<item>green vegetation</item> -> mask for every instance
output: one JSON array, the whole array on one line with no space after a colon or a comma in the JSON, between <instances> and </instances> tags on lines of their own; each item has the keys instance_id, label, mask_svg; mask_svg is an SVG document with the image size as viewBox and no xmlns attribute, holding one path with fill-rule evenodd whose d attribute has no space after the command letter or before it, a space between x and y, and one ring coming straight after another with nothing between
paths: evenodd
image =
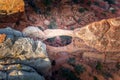
<instances>
[{"instance_id":1,"label":"green vegetation","mask_svg":"<svg viewBox=\"0 0 120 80\"><path fill-rule=\"evenodd\" d=\"M104 16L107 16L105 12L100 13Z\"/></svg>"},{"instance_id":2,"label":"green vegetation","mask_svg":"<svg viewBox=\"0 0 120 80\"><path fill-rule=\"evenodd\" d=\"M84 72L85 70L84 66L79 64L77 65L76 66L75 64L74 69L77 74L80 74Z\"/></svg>"},{"instance_id":3,"label":"green vegetation","mask_svg":"<svg viewBox=\"0 0 120 80\"><path fill-rule=\"evenodd\" d=\"M97 71L98 70L102 70L103 67L101 63L98 61L95 67Z\"/></svg>"},{"instance_id":4,"label":"green vegetation","mask_svg":"<svg viewBox=\"0 0 120 80\"><path fill-rule=\"evenodd\" d=\"M96 80L100 80L95 76L93 76L93 79Z\"/></svg>"},{"instance_id":5,"label":"green vegetation","mask_svg":"<svg viewBox=\"0 0 120 80\"><path fill-rule=\"evenodd\" d=\"M80 0L80 3L84 3L84 0Z\"/></svg>"},{"instance_id":6,"label":"green vegetation","mask_svg":"<svg viewBox=\"0 0 120 80\"><path fill-rule=\"evenodd\" d=\"M43 0L43 4L46 6L48 6L52 5L53 0Z\"/></svg>"},{"instance_id":7,"label":"green vegetation","mask_svg":"<svg viewBox=\"0 0 120 80\"><path fill-rule=\"evenodd\" d=\"M79 11L81 13L85 12L86 10L86 8L79 8L78 12Z\"/></svg>"},{"instance_id":8,"label":"green vegetation","mask_svg":"<svg viewBox=\"0 0 120 80\"><path fill-rule=\"evenodd\" d=\"M80 17L77 22L80 23L81 21Z\"/></svg>"},{"instance_id":9,"label":"green vegetation","mask_svg":"<svg viewBox=\"0 0 120 80\"><path fill-rule=\"evenodd\" d=\"M113 14L118 10L114 9L110 11L113 13L111 14Z\"/></svg>"},{"instance_id":10,"label":"green vegetation","mask_svg":"<svg viewBox=\"0 0 120 80\"><path fill-rule=\"evenodd\" d=\"M115 4L115 1L117 0L103 0L106 1L110 4Z\"/></svg>"},{"instance_id":11,"label":"green vegetation","mask_svg":"<svg viewBox=\"0 0 120 80\"><path fill-rule=\"evenodd\" d=\"M107 72L103 71L102 73L105 78L112 78L112 76L110 72Z\"/></svg>"},{"instance_id":12,"label":"green vegetation","mask_svg":"<svg viewBox=\"0 0 120 80\"><path fill-rule=\"evenodd\" d=\"M78 4L79 2L79 0L71 0L74 2L72 3Z\"/></svg>"},{"instance_id":13,"label":"green vegetation","mask_svg":"<svg viewBox=\"0 0 120 80\"><path fill-rule=\"evenodd\" d=\"M68 64L72 65L76 65L75 64L76 61L74 57L70 57L67 62L68 62Z\"/></svg>"},{"instance_id":14,"label":"green vegetation","mask_svg":"<svg viewBox=\"0 0 120 80\"><path fill-rule=\"evenodd\" d=\"M67 64L69 64L74 68L75 72L79 75L81 74L86 70L84 66L80 64L75 64L76 61L74 57L70 57L72 58L69 58L67 62L69 63Z\"/></svg>"},{"instance_id":15,"label":"green vegetation","mask_svg":"<svg viewBox=\"0 0 120 80\"><path fill-rule=\"evenodd\" d=\"M92 4L90 0L88 0L87 5L90 6L92 5L90 4Z\"/></svg>"},{"instance_id":16,"label":"green vegetation","mask_svg":"<svg viewBox=\"0 0 120 80\"><path fill-rule=\"evenodd\" d=\"M60 67L60 72L62 77L66 78L68 80L80 80L74 73L74 72L67 68L62 67L61 69Z\"/></svg>"},{"instance_id":17,"label":"green vegetation","mask_svg":"<svg viewBox=\"0 0 120 80\"><path fill-rule=\"evenodd\" d=\"M120 70L120 63L119 61L116 65L116 68Z\"/></svg>"},{"instance_id":18,"label":"green vegetation","mask_svg":"<svg viewBox=\"0 0 120 80\"><path fill-rule=\"evenodd\" d=\"M95 0L94 5L99 6L100 5L98 1L97 3Z\"/></svg>"}]
</instances>

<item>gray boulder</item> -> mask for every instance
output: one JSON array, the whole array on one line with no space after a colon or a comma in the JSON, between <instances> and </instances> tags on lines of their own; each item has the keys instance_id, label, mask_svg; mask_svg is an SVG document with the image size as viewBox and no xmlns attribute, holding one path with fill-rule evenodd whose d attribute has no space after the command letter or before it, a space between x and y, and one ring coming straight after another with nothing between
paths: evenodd
<instances>
[{"instance_id":1,"label":"gray boulder","mask_svg":"<svg viewBox=\"0 0 120 80\"><path fill-rule=\"evenodd\" d=\"M2 70L1 72L0 70L0 80L45 80L43 76L39 75L34 69L28 66L19 64L12 64L10 65L0 65L0 66Z\"/></svg>"},{"instance_id":2,"label":"gray boulder","mask_svg":"<svg viewBox=\"0 0 120 80\"><path fill-rule=\"evenodd\" d=\"M7 35L7 38L9 38L13 40L14 39L21 37L25 37L25 35L19 31L13 29L9 27L5 28L1 28L0 30L0 34L4 34L3 33Z\"/></svg>"},{"instance_id":3,"label":"gray boulder","mask_svg":"<svg viewBox=\"0 0 120 80\"><path fill-rule=\"evenodd\" d=\"M0 33L2 34L3 33L7 35L6 40L2 43L0 43L0 65L5 68L2 68L1 67L0 76L0 80L2 79L9 80L44 80L44 78L39 74L48 75L49 75L49 71L51 67L51 63L48 57L46 50L46 45L42 42L40 40L36 40L36 41L30 38L24 36L21 32L14 30L10 28L6 28L4 29L0 29ZM16 65L18 65L18 64L22 66L20 70L17 69ZM8 37L8 36L12 36L13 37ZM7 68L9 68L9 69L4 69ZM12 69L10 69L11 68L12 65ZM13 34L12 32L13 30ZM7 65L9 66L6 66Z\"/></svg>"}]
</instances>

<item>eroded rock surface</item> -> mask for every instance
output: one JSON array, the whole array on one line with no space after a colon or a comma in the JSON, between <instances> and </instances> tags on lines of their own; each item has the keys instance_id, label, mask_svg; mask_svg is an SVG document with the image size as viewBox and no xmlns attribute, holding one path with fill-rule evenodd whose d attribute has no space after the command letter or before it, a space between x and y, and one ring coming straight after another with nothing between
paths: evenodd
<instances>
[{"instance_id":1,"label":"eroded rock surface","mask_svg":"<svg viewBox=\"0 0 120 80\"><path fill-rule=\"evenodd\" d=\"M61 47L55 47L48 45L47 44L47 48L50 54L62 52L67 52L71 53L79 51L84 53L83 56L83 58L89 57L90 58L94 58L98 59L102 61L114 62L119 62L120 60L120 54L119 56L120 50L120 21L120 17L116 17L118 18L106 19L96 22L89 24L81 28L78 28L72 31L73 30L69 30L53 29L48 29L43 31L43 34L45 34L43 40L57 36L66 35L66 36L70 36L72 37L72 41L69 45ZM96 55L99 57L92 56L90 55ZM23 33L27 32L24 29ZM33 34L35 33L31 32L29 33ZM38 36L35 35L34 37L38 37ZM28 34L27 34L28 36L30 35ZM41 36L39 37L40 39L41 37ZM94 54L91 54L92 53Z\"/></svg>"},{"instance_id":2,"label":"eroded rock surface","mask_svg":"<svg viewBox=\"0 0 120 80\"><path fill-rule=\"evenodd\" d=\"M0 43L1 43L5 40L6 36L5 34L0 34Z\"/></svg>"},{"instance_id":3,"label":"eroded rock surface","mask_svg":"<svg viewBox=\"0 0 120 80\"><path fill-rule=\"evenodd\" d=\"M120 50L120 17L117 18L109 19L98 21L100 22L95 22L84 27L85 28L77 29L75 32L76 37L78 37L82 39L87 45L92 47L100 51L100 52L104 51L103 52L105 51L108 52L106 51L111 52L119 52Z\"/></svg>"},{"instance_id":4,"label":"eroded rock surface","mask_svg":"<svg viewBox=\"0 0 120 80\"><path fill-rule=\"evenodd\" d=\"M5 1L1 0L0 3L1 7L0 5L0 14L3 15L9 14L7 15L12 14L19 12L23 12L24 10L24 5L25 5L23 0L15 0L14 2L11 0L3 0ZM18 6L18 4L19 4L19 5Z\"/></svg>"},{"instance_id":5,"label":"eroded rock surface","mask_svg":"<svg viewBox=\"0 0 120 80\"><path fill-rule=\"evenodd\" d=\"M17 64L13 64L9 65L0 65L0 67L2 71L0 71L0 79L3 80L45 80L43 76L39 75L36 71L37 70L35 70L31 67L25 65Z\"/></svg>"},{"instance_id":6,"label":"eroded rock surface","mask_svg":"<svg viewBox=\"0 0 120 80\"><path fill-rule=\"evenodd\" d=\"M2 33L6 34L6 40L1 43L0 44L0 66L1 64L0 73L0 79L11 80L24 80L22 79L31 80L43 80L45 79L39 74L48 75L50 73L48 73L51 67L51 64L46 51L46 45L40 41L38 40L35 41L32 39L25 37L25 35L18 31L14 30L10 28L6 28L4 29L0 29L0 33L2 34Z\"/></svg>"}]
</instances>

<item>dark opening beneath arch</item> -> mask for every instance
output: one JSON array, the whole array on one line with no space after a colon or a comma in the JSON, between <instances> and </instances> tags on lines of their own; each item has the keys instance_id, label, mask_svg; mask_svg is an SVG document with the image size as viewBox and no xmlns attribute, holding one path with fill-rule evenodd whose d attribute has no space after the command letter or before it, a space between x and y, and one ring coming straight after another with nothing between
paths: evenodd
<instances>
[{"instance_id":1,"label":"dark opening beneath arch","mask_svg":"<svg viewBox=\"0 0 120 80\"><path fill-rule=\"evenodd\" d=\"M68 45L72 42L72 37L70 36L56 36L58 37L49 38L44 41L45 44L56 47L60 47Z\"/></svg>"}]
</instances>

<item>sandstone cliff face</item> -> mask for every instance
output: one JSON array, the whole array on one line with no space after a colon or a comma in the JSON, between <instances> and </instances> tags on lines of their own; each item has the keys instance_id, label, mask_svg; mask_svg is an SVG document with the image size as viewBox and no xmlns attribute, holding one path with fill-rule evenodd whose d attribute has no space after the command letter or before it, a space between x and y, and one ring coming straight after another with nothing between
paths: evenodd
<instances>
[{"instance_id":1,"label":"sandstone cliff face","mask_svg":"<svg viewBox=\"0 0 120 80\"><path fill-rule=\"evenodd\" d=\"M120 17L117 18L109 19L98 21L100 22L95 22L91 24L85 26L84 28L78 29L75 30L75 36L81 38L87 45L100 51L101 52L105 52L103 51L110 52L119 52L120 50Z\"/></svg>"}]
</instances>

